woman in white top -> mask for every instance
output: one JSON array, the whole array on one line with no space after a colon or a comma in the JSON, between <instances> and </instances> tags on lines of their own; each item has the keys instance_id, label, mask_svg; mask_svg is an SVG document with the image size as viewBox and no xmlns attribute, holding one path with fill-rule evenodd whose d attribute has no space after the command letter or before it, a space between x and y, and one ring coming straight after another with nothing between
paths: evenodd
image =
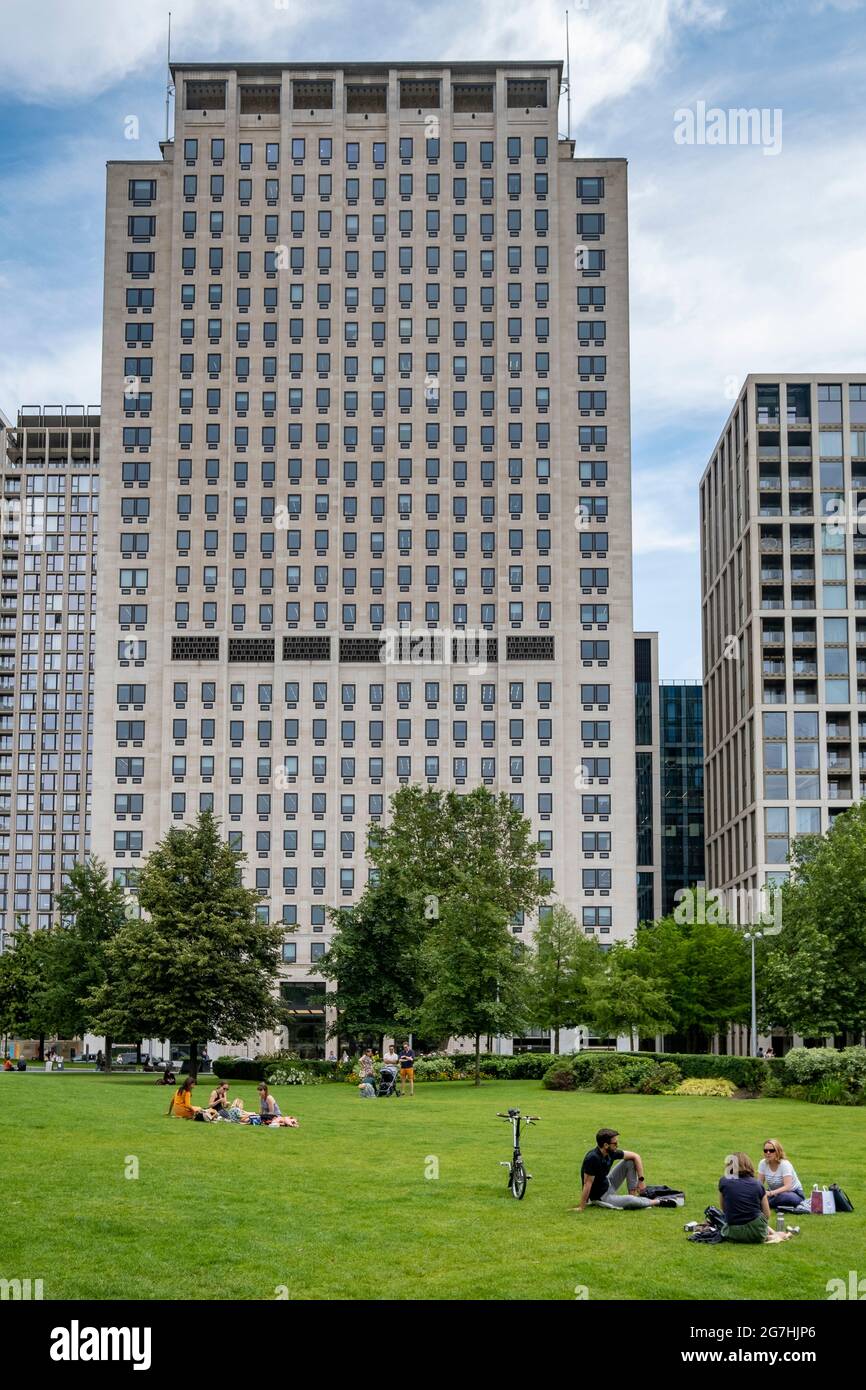
<instances>
[{"instance_id":1,"label":"woman in white top","mask_svg":"<svg viewBox=\"0 0 866 1390\"><path fill-rule=\"evenodd\" d=\"M766 1139L763 1146L763 1156L758 1169L758 1174L765 1186L770 1207L774 1209L784 1208L789 1209L799 1206L804 1200L804 1192L797 1174L792 1164L785 1156L784 1150L778 1139Z\"/></svg>"}]
</instances>

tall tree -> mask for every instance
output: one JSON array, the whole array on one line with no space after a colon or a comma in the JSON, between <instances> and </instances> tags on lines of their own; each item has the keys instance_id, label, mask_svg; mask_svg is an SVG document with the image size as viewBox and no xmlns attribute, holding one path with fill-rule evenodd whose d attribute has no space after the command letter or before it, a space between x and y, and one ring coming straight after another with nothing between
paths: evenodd
<instances>
[{"instance_id":1,"label":"tall tree","mask_svg":"<svg viewBox=\"0 0 866 1390\"><path fill-rule=\"evenodd\" d=\"M421 999L420 952L424 919L412 910L390 874L385 881L369 883L357 904L330 912L335 932L329 949L315 968L338 987L328 994L328 1002L337 1012L332 1034L359 1040L395 1033L410 1024Z\"/></svg>"},{"instance_id":2,"label":"tall tree","mask_svg":"<svg viewBox=\"0 0 866 1390\"><path fill-rule=\"evenodd\" d=\"M529 1007L533 1024L554 1032L554 1052L559 1053L561 1029L575 1027L586 1022L588 1014L588 997L586 981L597 973L602 966L603 955L596 941L587 938L573 914L562 903L558 903L539 921L528 960L529 980Z\"/></svg>"},{"instance_id":3,"label":"tall tree","mask_svg":"<svg viewBox=\"0 0 866 1390\"><path fill-rule=\"evenodd\" d=\"M595 1030L606 1036L629 1034L633 1046L639 1032L661 1033L671 1026L671 1013L667 995L663 984L659 979L638 974L632 952L624 943L615 945L607 954L602 971L586 980L589 1002L589 1019Z\"/></svg>"},{"instance_id":4,"label":"tall tree","mask_svg":"<svg viewBox=\"0 0 866 1390\"><path fill-rule=\"evenodd\" d=\"M483 787L464 795L413 786L402 788L390 798L391 818L385 827L374 827L368 838L367 855L374 877L357 905L336 917L338 928L325 961L326 977L337 980L337 1000L347 1027L350 1017L366 1031L384 1023L383 1032L399 1026L418 1032L423 1011L413 1012L437 983L435 947L425 950L427 940L440 939L449 921L449 904L457 900L462 921L466 916L468 901L477 912L479 922L505 923L509 945L514 945L506 923L518 913L532 913L553 888L539 881L537 866L538 847L529 824L505 793L495 796ZM376 923L379 914L397 939L384 941ZM424 1015L431 1033L443 1032L427 1011ZM383 951L383 968L377 980L375 950Z\"/></svg>"},{"instance_id":5,"label":"tall tree","mask_svg":"<svg viewBox=\"0 0 866 1390\"><path fill-rule=\"evenodd\" d=\"M30 931L26 924L19 924L18 928L7 942L6 948L0 956L0 1032L22 1038L40 1038L40 1057L42 1057L44 1036L51 1031L50 1012L46 1004L46 990L49 977L48 954L46 949L48 932L42 931Z\"/></svg>"},{"instance_id":6,"label":"tall tree","mask_svg":"<svg viewBox=\"0 0 866 1390\"><path fill-rule=\"evenodd\" d=\"M473 1037L475 1045L475 1084L480 1085L480 1038L486 1034L512 1035L526 1025L527 975L522 951L509 928L505 912L483 896L474 897L475 880L467 879L464 891L450 892L428 934L423 950L427 988L417 1014L418 1031L431 1035Z\"/></svg>"},{"instance_id":7,"label":"tall tree","mask_svg":"<svg viewBox=\"0 0 866 1390\"><path fill-rule=\"evenodd\" d=\"M866 1028L866 802L862 801L837 818L831 829L823 836L806 836L793 841L791 881L782 890L781 933L764 938L759 983L759 1006L764 1021L810 1036L847 1031L859 1036Z\"/></svg>"},{"instance_id":8,"label":"tall tree","mask_svg":"<svg viewBox=\"0 0 866 1390\"><path fill-rule=\"evenodd\" d=\"M373 829L368 846L368 859L383 878L390 873L406 899L427 910L428 899L446 900L450 892L473 879L485 886L484 898L510 916L520 911L532 912L551 890L549 885L539 885L537 866L538 846L529 823L504 792L495 795L482 786L464 795L413 786L400 789L391 799L391 820L387 826Z\"/></svg>"},{"instance_id":9,"label":"tall tree","mask_svg":"<svg viewBox=\"0 0 866 1390\"><path fill-rule=\"evenodd\" d=\"M126 920L127 910L122 886L110 879L104 862L92 856L73 867L57 898L58 920L47 933L46 947L50 962L46 993L46 1007L52 1019L52 1031L64 1037L83 1036L93 1024L93 1010L88 1001L93 992L107 980L106 950ZM106 1068L111 1066L112 1038L105 1037Z\"/></svg>"},{"instance_id":10,"label":"tall tree","mask_svg":"<svg viewBox=\"0 0 866 1390\"><path fill-rule=\"evenodd\" d=\"M671 1031L687 1035L693 1048L707 1050L710 1038L730 1022L747 1022L750 1011L750 970L748 950L739 927L711 921L679 921L671 916L639 926L632 947L633 964L640 974L660 981L664 988L671 1016Z\"/></svg>"},{"instance_id":11,"label":"tall tree","mask_svg":"<svg viewBox=\"0 0 866 1390\"><path fill-rule=\"evenodd\" d=\"M191 825L170 829L144 862L139 883L142 918L127 920L107 948L108 980L94 992L95 1009L105 1031L114 1032L119 1020L140 1019L144 1035L190 1041L190 1072L197 1071L199 1040L236 1043L279 1019L274 991L284 928L257 921L258 894L242 885L240 865L245 858L227 845L211 812L204 812Z\"/></svg>"}]
</instances>

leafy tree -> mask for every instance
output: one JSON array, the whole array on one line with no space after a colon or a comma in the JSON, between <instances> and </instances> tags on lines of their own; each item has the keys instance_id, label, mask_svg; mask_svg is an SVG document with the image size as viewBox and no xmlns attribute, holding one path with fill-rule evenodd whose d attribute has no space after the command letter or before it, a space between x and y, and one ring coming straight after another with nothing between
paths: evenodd
<instances>
[{"instance_id":1,"label":"leafy tree","mask_svg":"<svg viewBox=\"0 0 866 1390\"><path fill-rule=\"evenodd\" d=\"M41 1057L44 1036L51 1031L49 1013L45 1002L46 985L49 977L48 956L46 946L48 933L44 931L31 931L21 923L0 957L0 1030L3 1034L29 1038L39 1037Z\"/></svg>"},{"instance_id":2,"label":"leafy tree","mask_svg":"<svg viewBox=\"0 0 866 1390\"><path fill-rule=\"evenodd\" d=\"M509 928L506 914L487 898L474 896L475 880L467 876L463 892L451 891L433 923L422 948L427 987L417 1014L418 1031L432 1035L473 1036L475 1044L475 1084L480 1085L480 1037L489 1034L512 1035L526 1025L527 973L522 951Z\"/></svg>"},{"instance_id":3,"label":"leafy tree","mask_svg":"<svg viewBox=\"0 0 866 1390\"><path fill-rule=\"evenodd\" d=\"M709 1038L732 1022L747 1022L750 1016L750 969L749 954L739 927L713 921L679 921L672 915L638 927L631 952L634 968L645 977L657 979L664 986L671 1017L670 1031L688 1035L693 1046L706 1048Z\"/></svg>"},{"instance_id":4,"label":"leafy tree","mask_svg":"<svg viewBox=\"0 0 866 1390\"><path fill-rule=\"evenodd\" d=\"M782 888L782 932L764 938L759 983L759 1005L764 1021L810 1036L848 1031L859 1036L866 1028L866 802L861 802L840 816L826 835L800 837L792 843L792 880Z\"/></svg>"},{"instance_id":5,"label":"leafy tree","mask_svg":"<svg viewBox=\"0 0 866 1390\"><path fill-rule=\"evenodd\" d=\"M46 947L49 963L45 992L45 1008L52 1021L52 1031L63 1037L82 1036L92 1028L93 1012L87 1001L95 990L107 980L106 949L126 920L127 910L122 886L110 879L104 863L93 856L73 867L57 898L58 920L46 934ZM111 1069L111 1036L105 1038L106 1067ZM129 1036L142 1036L137 1031Z\"/></svg>"},{"instance_id":6,"label":"leafy tree","mask_svg":"<svg viewBox=\"0 0 866 1390\"><path fill-rule=\"evenodd\" d=\"M623 943L612 947L600 972L586 980L589 1006L589 1022L595 1030L607 1037L627 1032L634 1043L636 1034L662 1032L671 1026L671 1013L667 995L662 980L637 973L633 952Z\"/></svg>"},{"instance_id":7,"label":"leafy tree","mask_svg":"<svg viewBox=\"0 0 866 1390\"><path fill-rule=\"evenodd\" d=\"M573 914L563 904L557 903L550 913L539 921L528 963L529 977L529 1006L533 1025L554 1031L554 1052L559 1053L561 1029L576 1027L586 1021L588 1009L587 979L596 974L601 967L603 956L596 941L586 937Z\"/></svg>"},{"instance_id":8,"label":"leafy tree","mask_svg":"<svg viewBox=\"0 0 866 1390\"><path fill-rule=\"evenodd\" d=\"M139 1020L143 1035L190 1040L190 1072L196 1073L198 1039L232 1044L277 1021L278 1011L274 994L284 929L257 921L258 894L242 885L240 865L244 859L223 840L213 814L205 811L192 825L170 829L144 862L138 887L143 917L126 921L107 948L108 981L94 991L93 1002L103 1030L113 1034L130 1019Z\"/></svg>"},{"instance_id":9,"label":"leafy tree","mask_svg":"<svg viewBox=\"0 0 866 1390\"><path fill-rule=\"evenodd\" d=\"M506 923L518 912L532 913L552 889L538 880L537 849L530 826L505 793L495 796L483 787L464 795L413 786L399 789L391 798L391 818L387 826L373 828L368 837L367 857L376 877L353 908L332 916L339 926L323 963L326 977L337 981L336 1003L341 1012L340 1028L363 1032L421 1028L435 1035L444 1032L419 1005L439 983L437 948L425 949L429 939L439 941L453 917L448 904L457 899L462 920L470 902L479 922L504 923L504 935L513 950L513 938Z\"/></svg>"},{"instance_id":10,"label":"leafy tree","mask_svg":"<svg viewBox=\"0 0 866 1390\"><path fill-rule=\"evenodd\" d=\"M494 795L482 786L465 795L414 786L399 789L391 798L392 817L387 827L372 829L368 843L368 859L383 879L390 874L404 896L432 919L428 899L446 900L450 892L471 880L484 885L484 897L509 917L520 911L531 913L548 894L551 886L539 884L537 865L538 848L529 823L504 792Z\"/></svg>"},{"instance_id":11,"label":"leafy tree","mask_svg":"<svg viewBox=\"0 0 866 1390\"><path fill-rule=\"evenodd\" d=\"M331 911L330 917L336 929L330 948L315 968L338 986L328 994L328 1002L338 1013L331 1033L355 1039L392 1034L409 1023L420 1002L420 950L423 918L414 913L390 875L384 882L369 884L356 905Z\"/></svg>"}]
</instances>

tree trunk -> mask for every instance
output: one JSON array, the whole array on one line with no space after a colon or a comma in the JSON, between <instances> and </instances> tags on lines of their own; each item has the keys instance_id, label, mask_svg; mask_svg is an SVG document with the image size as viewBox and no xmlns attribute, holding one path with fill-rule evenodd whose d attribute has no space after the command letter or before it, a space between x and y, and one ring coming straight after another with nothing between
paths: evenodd
<instances>
[{"instance_id":1,"label":"tree trunk","mask_svg":"<svg viewBox=\"0 0 866 1390\"><path fill-rule=\"evenodd\" d=\"M141 1039L136 1044L136 1065L140 1067L142 1059L141 1056L142 1046Z\"/></svg>"},{"instance_id":2,"label":"tree trunk","mask_svg":"<svg viewBox=\"0 0 866 1390\"><path fill-rule=\"evenodd\" d=\"M105 1057L104 1068L106 1072L110 1072L112 1068L112 1061L111 1046L112 1040L109 1036L105 1036Z\"/></svg>"},{"instance_id":3,"label":"tree trunk","mask_svg":"<svg viewBox=\"0 0 866 1390\"><path fill-rule=\"evenodd\" d=\"M554 1054L559 1056L560 1046L560 1030L558 1026L554 1029Z\"/></svg>"},{"instance_id":4,"label":"tree trunk","mask_svg":"<svg viewBox=\"0 0 866 1390\"><path fill-rule=\"evenodd\" d=\"M189 1068L189 1075L194 1081L197 1077L198 1061L198 1055L197 1042L193 1041L190 1045Z\"/></svg>"},{"instance_id":5,"label":"tree trunk","mask_svg":"<svg viewBox=\"0 0 866 1390\"><path fill-rule=\"evenodd\" d=\"M38 1039L38 1060L44 1062L45 1056L45 1035L40 1032Z\"/></svg>"},{"instance_id":6,"label":"tree trunk","mask_svg":"<svg viewBox=\"0 0 866 1390\"><path fill-rule=\"evenodd\" d=\"M480 1034L475 1034L475 1065L474 1082L475 1086L480 1086Z\"/></svg>"}]
</instances>

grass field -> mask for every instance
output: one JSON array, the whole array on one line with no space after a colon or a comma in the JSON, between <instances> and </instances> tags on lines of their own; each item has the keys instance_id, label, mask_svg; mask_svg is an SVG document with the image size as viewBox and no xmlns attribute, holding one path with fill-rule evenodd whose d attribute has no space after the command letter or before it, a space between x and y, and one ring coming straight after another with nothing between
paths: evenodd
<instances>
[{"instance_id":1,"label":"grass field","mask_svg":"<svg viewBox=\"0 0 866 1390\"><path fill-rule=\"evenodd\" d=\"M574 1299L579 1285L590 1299L825 1299L827 1281L864 1268L866 1181L866 1110L812 1106L788 1101L731 1101L544 1092L539 1082L422 1084L413 1098L362 1102L349 1084L275 1089L281 1108L300 1118L299 1131L196 1124L164 1118L170 1094L149 1077L0 1074L0 1152L4 1213L0 1231L0 1278L43 1278L45 1299L379 1299ZM854 1215L802 1218L803 1234L778 1247L694 1246L681 1229L714 1199L725 1152L743 1148L757 1161L766 1136L780 1137L805 1184L838 1180L855 1203ZM575 1214L580 1160L601 1124L619 1126L623 1145L642 1152L649 1181L683 1186L688 1196L685 1209ZM510 1156L510 1128L494 1115L512 1105L541 1115L542 1123L527 1132L524 1152L533 1180L523 1203L511 1198L499 1160ZM255 1083L231 1087L253 1108Z\"/></svg>"}]
</instances>

